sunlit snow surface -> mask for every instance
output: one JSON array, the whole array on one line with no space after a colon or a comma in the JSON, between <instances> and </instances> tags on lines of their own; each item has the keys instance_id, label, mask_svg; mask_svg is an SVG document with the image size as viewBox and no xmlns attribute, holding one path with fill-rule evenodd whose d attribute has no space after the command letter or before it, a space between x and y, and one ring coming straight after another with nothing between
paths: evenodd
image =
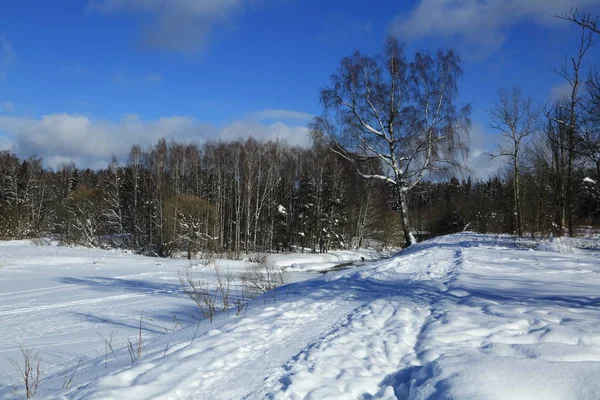
<instances>
[{"instance_id":1,"label":"sunlit snow surface","mask_svg":"<svg viewBox=\"0 0 600 400\"><path fill-rule=\"evenodd\" d=\"M18 359L18 345L37 349L46 371L38 393L39 398L134 399L263 399L347 399L600 399L600 250L580 250L575 242L551 242L533 248L522 246L507 237L461 234L420 243L394 257L323 275L313 272L296 272L291 284L251 302L242 316L223 312L212 322L196 322L199 313L180 290L176 271L187 265L187 260L157 260L116 252L31 246L26 241L0 244L0 357ZM315 264L342 262L365 255L316 255L311 267L310 255L275 256L271 262L300 271L312 271ZM125 346L127 337L136 338L141 311L145 352L139 362L132 364ZM1 399L11 395L9 384L20 385L16 372L8 362L1 362ZM67 375L83 360L69 389L61 390ZM228 261L221 268L239 272L246 263ZM104 341L114 330L114 352L105 353Z\"/></svg>"}]
</instances>

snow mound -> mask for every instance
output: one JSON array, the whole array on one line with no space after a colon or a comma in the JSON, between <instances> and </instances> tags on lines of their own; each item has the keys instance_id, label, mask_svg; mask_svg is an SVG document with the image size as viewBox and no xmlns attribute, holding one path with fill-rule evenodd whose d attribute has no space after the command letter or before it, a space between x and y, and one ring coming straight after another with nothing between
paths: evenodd
<instances>
[{"instance_id":1,"label":"snow mound","mask_svg":"<svg viewBox=\"0 0 600 400\"><path fill-rule=\"evenodd\" d=\"M534 359L503 357L479 355L441 357L422 371L412 383L409 391L411 400L440 399L481 399L494 400L517 399L540 400L563 400L567 399L590 400L597 399L600 392L600 381L596 378L600 372L600 363L560 363Z\"/></svg>"}]
</instances>

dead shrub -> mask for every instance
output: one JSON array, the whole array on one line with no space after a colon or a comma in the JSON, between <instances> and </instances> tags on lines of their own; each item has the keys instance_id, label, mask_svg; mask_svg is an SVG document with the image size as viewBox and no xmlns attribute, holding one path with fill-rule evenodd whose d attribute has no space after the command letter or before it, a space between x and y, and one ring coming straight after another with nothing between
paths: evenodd
<instances>
[{"instance_id":1,"label":"dead shrub","mask_svg":"<svg viewBox=\"0 0 600 400\"><path fill-rule=\"evenodd\" d=\"M18 370L20 375L23 380L23 384L25 391L25 398L29 399L35 395L38 389L42 373L41 370L41 362L36 352L30 349L27 349L22 346L20 346L23 364L22 368L17 361L9 357L9 362ZM18 390L15 386L14 390L16 395L18 395Z\"/></svg>"}]
</instances>

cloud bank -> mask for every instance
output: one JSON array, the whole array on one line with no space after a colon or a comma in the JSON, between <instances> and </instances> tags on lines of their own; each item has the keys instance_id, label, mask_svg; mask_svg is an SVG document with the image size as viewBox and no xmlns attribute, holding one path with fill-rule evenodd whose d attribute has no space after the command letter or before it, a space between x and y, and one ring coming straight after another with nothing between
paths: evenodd
<instances>
[{"instance_id":1,"label":"cloud bank","mask_svg":"<svg viewBox=\"0 0 600 400\"><path fill-rule=\"evenodd\" d=\"M138 115L125 115L118 121L98 120L86 115L69 114L65 113L45 115L39 118L20 117L9 115L0 115L0 149L13 151L23 158L36 155L43 157L46 165L54 169L61 164L72 162L81 167L102 168L108 164L112 155L116 155L119 161L125 161L129 151L134 144L144 147L155 145L160 138L182 142L196 142L201 143L211 140L230 140L245 139L251 136L260 140L284 140L292 145L308 147L311 143L306 123L312 119L312 115L292 110L269 109L246 114L244 119L232 122L218 127L190 117L176 116L159 118L152 120L142 120ZM479 125L474 124L470 132L470 154L465 163L464 179L469 175L474 179L486 179L495 174L505 163L499 158L492 160L484 153L494 149L495 137Z\"/></svg>"},{"instance_id":2,"label":"cloud bank","mask_svg":"<svg viewBox=\"0 0 600 400\"><path fill-rule=\"evenodd\" d=\"M151 146L161 138L183 142L204 142L210 140L229 140L244 139L250 136L264 140L282 139L293 145L306 146L311 145L307 127L299 121L272 118L278 114L296 116L304 113L281 110L274 114L270 110L254 113L253 118L248 118L218 127L190 117L179 116L165 117L153 120L142 120L138 115L126 115L119 121L97 120L88 116L64 113L45 115L39 118L8 116L0 116L0 148L12 150L22 157L27 157L34 154L43 157L46 165L54 168L62 163L73 162L81 167L100 168L106 166L112 154L116 155L119 160L124 160L132 145Z\"/></svg>"}]
</instances>

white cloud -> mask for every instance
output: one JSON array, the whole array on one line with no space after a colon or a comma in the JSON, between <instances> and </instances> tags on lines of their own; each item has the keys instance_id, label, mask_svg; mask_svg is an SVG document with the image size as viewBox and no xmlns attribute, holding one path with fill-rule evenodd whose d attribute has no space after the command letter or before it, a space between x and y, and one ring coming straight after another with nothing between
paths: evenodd
<instances>
[{"instance_id":1,"label":"white cloud","mask_svg":"<svg viewBox=\"0 0 600 400\"><path fill-rule=\"evenodd\" d=\"M572 88L569 82L565 81L564 81L553 86L550 90L550 98L553 100L558 100L563 99L568 96L569 97L571 96Z\"/></svg>"},{"instance_id":2,"label":"white cloud","mask_svg":"<svg viewBox=\"0 0 600 400\"><path fill-rule=\"evenodd\" d=\"M21 158L35 154L43 157L47 165L54 167L61 163L72 161L83 167L97 167L106 165L113 153L122 161L133 144L137 144L145 147L154 144L161 138L183 142L203 142L209 140L231 140L253 136L258 139L281 139L295 145L309 146L310 142L307 128L299 124L287 124L280 122L266 124L256 120L241 120L219 127L188 117L176 116L147 121L143 120L138 115L125 115L118 121L97 120L85 115L77 115L64 113L47 115L37 118L32 118L9 116L0 116L0 148L12 148Z\"/></svg>"},{"instance_id":3,"label":"white cloud","mask_svg":"<svg viewBox=\"0 0 600 400\"><path fill-rule=\"evenodd\" d=\"M249 118L265 121L266 120L285 121L300 121L309 122L314 116L308 113L288 110L278 109L267 109L262 111L250 113L246 116Z\"/></svg>"},{"instance_id":4,"label":"white cloud","mask_svg":"<svg viewBox=\"0 0 600 400\"><path fill-rule=\"evenodd\" d=\"M403 38L416 39L427 37L443 37L459 40L462 47L466 47L471 54L484 55L496 50L504 43L509 28L526 20L541 24L561 23L561 21L551 16L565 12L574 6L583 7L599 4L598 0L419 0L418 4L410 12L397 16L390 25L390 32Z\"/></svg>"},{"instance_id":5,"label":"white cloud","mask_svg":"<svg viewBox=\"0 0 600 400\"><path fill-rule=\"evenodd\" d=\"M282 122L276 122L269 124L265 124L255 121L242 120L244 121L236 121L218 130L218 137L225 140L233 140L246 138L250 136L268 140L274 140L281 139L292 145L305 146L310 145L310 140L309 131L307 127L303 125L290 126Z\"/></svg>"},{"instance_id":6,"label":"white cloud","mask_svg":"<svg viewBox=\"0 0 600 400\"><path fill-rule=\"evenodd\" d=\"M247 6L265 0L90 0L88 4L88 10L106 15L119 13L142 14L150 16L151 22L147 24L142 36L142 44L164 50L190 52L195 52L205 47L209 36L217 26L227 23L233 17L244 10Z\"/></svg>"},{"instance_id":7,"label":"white cloud","mask_svg":"<svg viewBox=\"0 0 600 400\"><path fill-rule=\"evenodd\" d=\"M473 124L470 133L470 146L469 157L465 164L466 169L463 174L465 178L470 175L474 179L480 179L485 180L495 175L504 165L504 161L500 158L491 159L487 152L493 151L497 137L485 130L481 125Z\"/></svg>"}]
</instances>

